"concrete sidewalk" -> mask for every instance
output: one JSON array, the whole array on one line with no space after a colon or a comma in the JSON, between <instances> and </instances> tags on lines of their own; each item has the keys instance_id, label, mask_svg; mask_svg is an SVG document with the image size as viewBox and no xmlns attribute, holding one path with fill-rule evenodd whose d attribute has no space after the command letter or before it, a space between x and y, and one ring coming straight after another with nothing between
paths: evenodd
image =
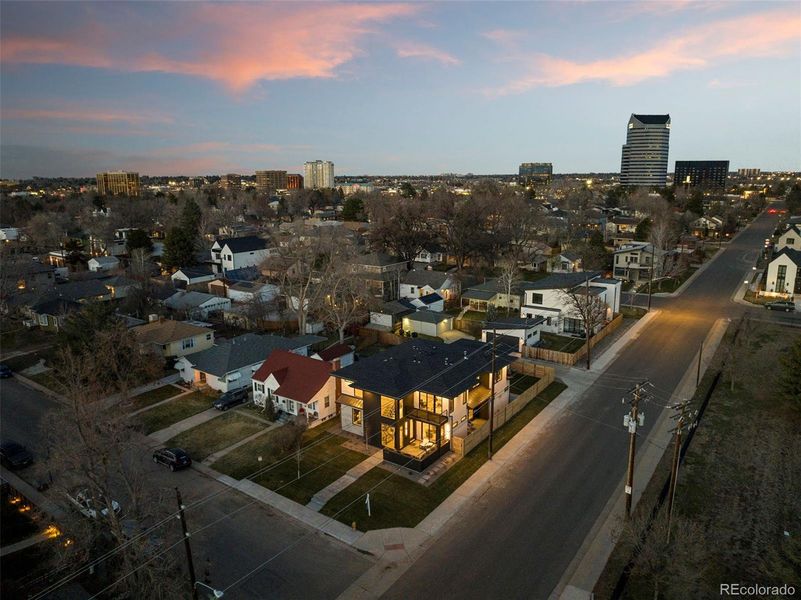
<instances>
[{"instance_id":1,"label":"concrete sidewalk","mask_svg":"<svg viewBox=\"0 0 801 600\"><path fill-rule=\"evenodd\" d=\"M241 446L255 439L280 426L277 422L260 431L245 438L229 446L210 455L201 462L210 465ZM257 420L263 421L261 418Z\"/></svg>"},{"instance_id":2,"label":"concrete sidewalk","mask_svg":"<svg viewBox=\"0 0 801 600\"><path fill-rule=\"evenodd\" d=\"M194 390L185 390L182 388L176 386L176 395L157 402L137 410L129 413L129 417L132 417L160 406L178 399L179 398L192 394Z\"/></svg>"},{"instance_id":3,"label":"concrete sidewalk","mask_svg":"<svg viewBox=\"0 0 801 600\"><path fill-rule=\"evenodd\" d=\"M196 426L211 420L224 414L226 411L220 411L214 408L209 409L178 422L168 427L150 434L148 437L161 444L175 436Z\"/></svg>"},{"instance_id":4,"label":"concrete sidewalk","mask_svg":"<svg viewBox=\"0 0 801 600\"><path fill-rule=\"evenodd\" d=\"M383 450L376 450L367 458L347 471L345 474L315 494L306 506L311 509L319 512L328 501L374 467L380 464L383 460Z\"/></svg>"}]
</instances>

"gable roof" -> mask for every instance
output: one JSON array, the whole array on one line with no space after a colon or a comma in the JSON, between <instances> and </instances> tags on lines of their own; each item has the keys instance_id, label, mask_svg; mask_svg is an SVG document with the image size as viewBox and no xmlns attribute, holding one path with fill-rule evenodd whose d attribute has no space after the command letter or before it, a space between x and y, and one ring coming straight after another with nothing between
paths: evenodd
<instances>
[{"instance_id":1,"label":"gable roof","mask_svg":"<svg viewBox=\"0 0 801 600\"><path fill-rule=\"evenodd\" d=\"M211 300L224 300L220 296L194 291L178 291L165 300L165 304L169 307L173 309L179 310L198 307Z\"/></svg>"},{"instance_id":2,"label":"gable roof","mask_svg":"<svg viewBox=\"0 0 801 600\"><path fill-rule=\"evenodd\" d=\"M337 358L339 358L353 352L352 348L344 344L338 343L316 353L324 361L331 361Z\"/></svg>"},{"instance_id":3,"label":"gable roof","mask_svg":"<svg viewBox=\"0 0 801 600\"><path fill-rule=\"evenodd\" d=\"M406 314L410 312L414 312L416 308L408 299L400 299L386 302L382 305L380 310L373 311L381 314L398 315Z\"/></svg>"},{"instance_id":4,"label":"gable roof","mask_svg":"<svg viewBox=\"0 0 801 600\"><path fill-rule=\"evenodd\" d=\"M119 259L115 257L111 256L98 256L90 259L89 262L94 261L100 265L110 265L119 263Z\"/></svg>"},{"instance_id":5,"label":"gable roof","mask_svg":"<svg viewBox=\"0 0 801 600\"><path fill-rule=\"evenodd\" d=\"M474 340L460 339L450 344L446 344L420 339L416 339L391 348L336 371L332 375L354 382L356 388L396 398L400 398L417 390L451 398L467 390L475 384L479 374L489 371L493 345ZM496 369L509 365L514 359L508 354L517 350L517 345L512 348L498 343L496 350Z\"/></svg>"},{"instance_id":6,"label":"gable roof","mask_svg":"<svg viewBox=\"0 0 801 600\"><path fill-rule=\"evenodd\" d=\"M798 250L786 247L776 253L771 261L771 263L780 257L784 255L788 256L793 263L799 268L801 268L801 250Z\"/></svg>"},{"instance_id":7,"label":"gable roof","mask_svg":"<svg viewBox=\"0 0 801 600\"><path fill-rule=\"evenodd\" d=\"M193 325L188 323L171 319L167 319L141 325L131 329L140 344L146 344L153 343L161 345L212 332L210 329Z\"/></svg>"},{"instance_id":8,"label":"gable roof","mask_svg":"<svg viewBox=\"0 0 801 600\"><path fill-rule=\"evenodd\" d=\"M534 281L525 281L521 283L521 287L525 290L538 290L559 289L572 288L583 283L588 279L591 281L601 276L601 272L578 272L574 273L554 273L544 278Z\"/></svg>"},{"instance_id":9,"label":"gable roof","mask_svg":"<svg viewBox=\"0 0 801 600\"><path fill-rule=\"evenodd\" d=\"M248 252L265 249L267 248L267 240L256 236L245 236L241 237L216 239L216 243L222 248L226 246L234 253Z\"/></svg>"},{"instance_id":10,"label":"gable roof","mask_svg":"<svg viewBox=\"0 0 801 600\"><path fill-rule=\"evenodd\" d=\"M173 275L180 273L191 279L192 278L209 276L210 275L214 275L211 265L206 265L202 264L189 267L183 267L177 270Z\"/></svg>"},{"instance_id":11,"label":"gable roof","mask_svg":"<svg viewBox=\"0 0 801 600\"><path fill-rule=\"evenodd\" d=\"M57 316L67 314L79 310L82 306L77 302L63 298L56 298L54 299L44 300L31 306L31 310L35 313L41 315L46 315Z\"/></svg>"},{"instance_id":12,"label":"gable roof","mask_svg":"<svg viewBox=\"0 0 801 600\"><path fill-rule=\"evenodd\" d=\"M58 296L72 300L78 300L100 296L108 295L109 291L100 279L89 279L88 280L74 281L56 285L53 290Z\"/></svg>"},{"instance_id":13,"label":"gable roof","mask_svg":"<svg viewBox=\"0 0 801 600\"><path fill-rule=\"evenodd\" d=\"M433 292L420 297L417 299L424 304L429 305L443 300L442 296L436 292Z\"/></svg>"},{"instance_id":14,"label":"gable roof","mask_svg":"<svg viewBox=\"0 0 801 600\"><path fill-rule=\"evenodd\" d=\"M452 315L441 312L423 309L404 317L409 319L409 320L423 323L438 324L452 318Z\"/></svg>"},{"instance_id":15,"label":"gable roof","mask_svg":"<svg viewBox=\"0 0 801 600\"><path fill-rule=\"evenodd\" d=\"M279 383L279 387L275 390L275 394L306 404L316 395L328 381L331 375L332 366L330 362L318 360L306 357L281 349L272 352L267 359L252 376L253 380L264 382L272 374Z\"/></svg>"},{"instance_id":16,"label":"gable roof","mask_svg":"<svg viewBox=\"0 0 801 600\"><path fill-rule=\"evenodd\" d=\"M354 265L369 266L387 266L401 263L405 264L406 261L399 257L393 256L383 253L372 253L353 258L349 262Z\"/></svg>"},{"instance_id":17,"label":"gable roof","mask_svg":"<svg viewBox=\"0 0 801 600\"><path fill-rule=\"evenodd\" d=\"M247 366L257 364L265 360L276 349L293 350L307 346L320 340L319 336L300 336L293 338L271 335L260 335L253 332L229 339L217 340L213 347L185 357L196 369L213 375L220 376Z\"/></svg>"},{"instance_id":18,"label":"gable roof","mask_svg":"<svg viewBox=\"0 0 801 600\"><path fill-rule=\"evenodd\" d=\"M794 223L789 223L786 229L781 233L780 237L784 237L787 234L792 232L796 234L801 235L801 225Z\"/></svg>"},{"instance_id":19,"label":"gable roof","mask_svg":"<svg viewBox=\"0 0 801 600\"><path fill-rule=\"evenodd\" d=\"M438 289L444 285L450 276L448 273L438 271L420 270L411 270L406 273L402 281L403 283L420 287L429 286L434 289Z\"/></svg>"}]
</instances>

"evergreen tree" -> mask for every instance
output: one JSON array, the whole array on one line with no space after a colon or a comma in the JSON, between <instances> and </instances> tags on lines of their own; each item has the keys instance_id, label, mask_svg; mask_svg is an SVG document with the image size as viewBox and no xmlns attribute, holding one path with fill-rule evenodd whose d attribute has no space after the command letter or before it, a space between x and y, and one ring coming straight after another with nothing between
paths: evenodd
<instances>
[{"instance_id":1,"label":"evergreen tree","mask_svg":"<svg viewBox=\"0 0 801 600\"><path fill-rule=\"evenodd\" d=\"M136 248L143 248L148 252L152 252L153 246L152 241L145 231L138 229L129 232L126 242L126 248L128 253L131 254Z\"/></svg>"},{"instance_id":2,"label":"evergreen tree","mask_svg":"<svg viewBox=\"0 0 801 600\"><path fill-rule=\"evenodd\" d=\"M162 260L163 266L167 268L177 268L194 264L194 260L195 242L196 236L184 227L172 227L167 233L164 243L164 250Z\"/></svg>"}]
</instances>

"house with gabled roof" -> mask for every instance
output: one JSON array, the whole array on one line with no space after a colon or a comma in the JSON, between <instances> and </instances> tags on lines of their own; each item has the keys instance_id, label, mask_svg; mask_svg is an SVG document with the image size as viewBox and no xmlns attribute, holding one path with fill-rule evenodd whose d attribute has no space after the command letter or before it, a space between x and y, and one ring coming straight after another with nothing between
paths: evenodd
<instances>
[{"instance_id":1,"label":"house with gabled roof","mask_svg":"<svg viewBox=\"0 0 801 600\"><path fill-rule=\"evenodd\" d=\"M153 352L167 358L172 358L184 356L200 352L212 347L214 343L214 331L209 327L202 327L182 321L160 318L148 323L132 328L133 333L142 350Z\"/></svg>"},{"instance_id":2,"label":"house with gabled roof","mask_svg":"<svg viewBox=\"0 0 801 600\"><path fill-rule=\"evenodd\" d=\"M464 437L488 421L493 380L495 385L494 411L503 410L509 400L508 367L514 360L508 347L500 345L496 349L495 363L496 371L492 374L492 345L473 340L460 339L450 345L418 339L393 347L334 372L333 376L340 380L340 393L336 401L340 407L342 428L363 438L366 443L383 450L384 460L421 472L451 450L453 436Z\"/></svg>"},{"instance_id":3,"label":"house with gabled roof","mask_svg":"<svg viewBox=\"0 0 801 600\"><path fill-rule=\"evenodd\" d=\"M771 296L792 296L796 294L801 294L801 251L787 246L777 252L769 264L765 281L765 294Z\"/></svg>"},{"instance_id":4,"label":"house with gabled roof","mask_svg":"<svg viewBox=\"0 0 801 600\"><path fill-rule=\"evenodd\" d=\"M797 250L801 250L801 225L795 224L790 224L784 232L778 237L774 250L779 251L785 248Z\"/></svg>"},{"instance_id":5,"label":"house with gabled roof","mask_svg":"<svg viewBox=\"0 0 801 600\"><path fill-rule=\"evenodd\" d=\"M377 252L355 257L349 260L350 269L361 278L374 297L387 301L395 300L399 298L400 283L407 270L407 263L401 258Z\"/></svg>"},{"instance_id":6,"label":"house with gabled roof","mask_svg":"<svg viewBox=\"0 0 801 600\"><path fill-rule=\"evenodd\" d=\"M306 417L308 427L313 427L336 416L336 379L331 376L332 364L326 361L318 360L285 350L278 349L273 351L255 372L251 378L254 404L264 407L270 401L275 410L294 416Z\"/></svg>"},{"instance_id":7,"label":"house with gabled roof","mask_svg":"<svg viewBox=\"0 0 801 600\"><path fill-rule=\"evenodd\" d=\"M241 237L216 239L211 249L211 260L217 273L225 273L231 270L240 269L244 267L257 266L265 260L271 253L267 240L253 235Z\"/></svg>"},{"instance_id":8,"label":"house with gabled roof","mask_svg":"<svg viewBox=\"0 0 801 600\"><path fill-rule=\"evenodd\" d=\"M485 312L491 307L506 308L516 311L521 307L522 291L520 282L514 282L511 288L511 294L499 279L487 279L484 283L473 285L464 290L461 296L461 305L474 311Z\"/></svg>"},{"instance_id":9,"label":"house with gabled roof","mask_svg":"<svg viewBox=\"0 0 801 600\"><path fill-rule=\"evenodd\" d=\"M213 281L217 276L211 265L198 265L190 267L183 267L179 269L171 275L171 279L175 287L179 289L184 289L191 285Z\"/></svg>"},{"instance_id":10,"label":"house with gabled roof","mask_svg":"<svg viewBox=\"0 0 801 600\"><path fill-rule=\"evenodd\" d=\"M336 343L329 347L312 354L312 358L329 362L337 369L350 365L354 362L354 349L350 346L340 343Z\"/></svg>"},{"instance_id":11,"label":"house with gabled roof","mask_svg":"<svg viewBox=\"0 0 801 600\"><path fill-rule=\"evenodd\" d=\"M51 299L47 299L37 302L30 306L28 312L33 319L40 328L50 331L59 331L64 325L66 319L70 314L80 310L81 304L75 301L64 298L59 297Z\"/></svg>"},{"instance_id":12,"label":"house with gabled roof","mask_svg":"<svg viewBox=\"0 0 801 600\"><path fill-rule=\"evenodd\" d=\"M211 314L230 309L231 305L231 299L207 293L192 291L178 291L163 301L164 305L170 309L176 311L186 314L187 317L195 319L205 319Z\"/></svg>"},{"instance_id":13,"label":"house with gabled roof","mask_svg":"<svg viewBox=\"0 0 801 600\"><path fill-rule=\"evenodd\" d=\"M459 288L459 282L453 274L439 271L413 269L405 274L400 284L400 298L413 299L435 293L439 294L446 302L458 296Z\"/></svg>"}]
</instances>

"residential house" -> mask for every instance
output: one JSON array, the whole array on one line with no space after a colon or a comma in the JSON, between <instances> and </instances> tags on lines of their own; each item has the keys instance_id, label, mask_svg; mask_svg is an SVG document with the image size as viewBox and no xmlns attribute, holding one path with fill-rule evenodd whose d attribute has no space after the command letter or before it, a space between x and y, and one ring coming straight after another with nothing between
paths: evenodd
<instances>
[{"instance_id":1,"label":"residential house","mask_svg":"<svg viewBox=\"0 0 801 600\"><path fill-rule=\"evenodd\" d=\"M62 328L67 317L72 313L80 310L81 305L75 301L63 298L57 298L53 299L48 299L35 303L29 307L29 313L31 317L38 326L43 329L56 332Z\"/></svg>"},{"instance_id":2,"label":"residential house","mask_svg":"<svg viewBox=\"0 0 801 600\"><path fill-rule=\"evenodd\" d=\"M605 235L607 240L610 240L620 236L622 234L630 234L633 238L637 225L643 220L639 218L628 216L615 216L607 220L605 228Z\"/></svg>"},{"instance_id":3,"label":"residential house","mask_svg":"<svg viewBox=\"0 0 801 600\"><path fill-rule=\"evenodd\" d=\"M603 278L599 272L585 272L581 273L559 273L533 282L523 282L524 300L519 315L524 318L542 317L545 321L541 326L543 330L553 333L569 333L583 336L584 327L580 316L572 305L565 291L572 290L583 293L588 288L587 293L606 306L605 320L609 322L620 310L620 303L622 284L620 280ZM596 331L601 328L602 324L596 327Z\"/></svg>"},{"instance_id":4,"label":"residential house","mask_svg":"<svg viewBox=\"0 0 801 600\"><path fill-rule=\"evenodd\" d=\"M189 318L198 319L206 319L211 314L226 310L231 307L231 300L227 298L223 298L212 294L192 291L177 291L164 301L165 306L175 311L179 311L185 313Z\"/></svg>"},{"instance_id":5,"label":"residential house","mask_svg":"<svg viewBox=\"0 0 801 600\"><path fill-rule=\"evenodd\" d=\"M446 302L457 297L459 289L459 284L454 275L450 273L430 270L410 270L403 277L400 284L400 298L414 299L434 293L439 294Z\"/></svg>"},{"instance_id":6,"label":"residential house","mask_svg":"<svg viewBox=\"0 0 801 600\"><path fill-rule=\"evenodd\" d=\"M384 301L396 300L399 298L400 284L407 270L407 263L403 259L380 253L373 253L351 259L350 263L352 271L358 274L364 281L373 296Z\"/></svg>"},{"instance_id":7,"label":"residential house","mask_svg":"<svg viewBox=\"0 0 801 600\"><path fill-rule=\"evenodd\" d=\"M212 246L211 251L212 262L217 273L226 273L227 271L252 266L257 266L265 260L271 253L267 240L256 236L247 236L234 238L217 239Z\"/></svg>"},{"instance_id":8,"label":"residential house","mask_svg":"<svg viewBox=\"0 0 801 600\"><path fill-rule=\"evenodd\" d=\"M503 410L509 399L507 370L513 359L506 349L497 349L495 360L496 373L491 373L492 345L473 340L461 339L449 344L417 339L388 349L381 353L365 358L332 374L342 381L337 402L340 406L342 429L363 437L366 443L383 450L383 459L411 470L422 471L450 450L452 436L466 437L469 432L485 423L489 417L492 380L495 384L494 410Z\"/></svg>"},{"instance_id":9,"label":"residential house","mask_svg":"<svg viewBox=\"0 0 801 600\"><path fill-rule=\"evenodd\" d=\"M408 301L418 309L424 309L441 312L445 310L444 299L439 294L434 292Z\"/></svg>"},{"instance_id":10,"label":"residential house","mask_svg":"<svg viewBox=\"0 0 801 600\"><path fill-rule=\"evenodd\" d=\"M403 317L416 311L417 307L410 301L405 299L384 302L381 307L370 311L370 321L367 327L387 331L391 331L400 326Z\"/></svg>"},{"instance_id":11,"label":"residential house","mask_svg":"<svg viewBox=\"0 0 801 600\"><path fill-rule=\"evenodd\" d=\"M723 220L715 216L709 217L703 216L693 221L689 224L690 232L694 235L702 237L714 236L720 233L723 225Z\"/></svg>"},{"instance_id":12,"label":"residential house","mask_svg":"<svg viewBox=\"0 0 801 600\"><path fill-rule=\"evenodd\" d=\"M313 354L312 358L328 362L332 364L334 369L339 369L354 363L355 357L353 348L345 344L337 343Z\"/></svg>"},{"instance_id":13,"label":"residential house","mask_svg":"<svg viewBox=\"0 0 801 600\"><path fill-rule=\"evenodd\" d=\"M786 295L801 294L801 250L794 249L789 246L786 246L775 254L768 266L765 284L765 295Z\"/></svg>"},{"instance_id":14,"label":"residential house","mask_svg":"<svg viewBox=\"0 0 801 600\"><path fill-rule=\"evenodd\" d=\"M46 294L60 297L78 302L105 301L113 299L112 292L104 283L101 278L73 281L58 284Z\"/></svg>"},{"instance_id":15,"label":"residential house","mask_svg":"<svg viewBox=\"0 0 801 600\"><path fill-rule=\"evenodd\" d=\"M614 252L613 265L613 273L615 277L634 282L648 279L651 275L652 261L656 268L653 269L653 277L661 276L666 256L666 252L655 248L652 244L645 242L633 242L622 246Z\"/></svg>"},{"instance_id":16,"label":"residential house","mask_svg":"<svg viewBox=\"0 0 801 600\"><path fill-rule=\"evenodd\" d=\"M548 263L548 271L556 273L569 273L582 271L582 259L577 253L570 251L564 251L552 258Z\"/></svg>"},{"instance_id":17,"label":"residential house","mask_svg":"<svg viewBox=\"0 0 801 600\"><path fill-rule=\"evenodd\" d=\"M55 268L47 264L43 264L38 261L26 256L21 256L16 259L8 259L4 261L3 269L5 273L15 278L15 288L19 290L43 290L51 288L55 285Z\"/></svg>"},{"instance_id":18,"label":"residential house","mask_svg":"<svg viewBox=\"0 0 801 600\"><path fill-rule=\"evenodd\" d=\"M183 380L194 385L203 386L222 392L243 387L250 387L252 375L274 350L279 349L288 350L304 356L308 356L310 346L325 339L318 336L308 335L289 338L271 335L261 335L254 333L249 333L230 339L217 339L213 346L200 352L179 358L175 366Z\"/></svg>"},{"instance_id":19,"label":"residential house","mask_svg":"<svg viewBox=\"0 0 801 600\"><path fill-rule=\"evenodd\" d=\"M175 287L179 289L184 289L191 285L210 282L217 277L211 265L198 265L191 267L183 267L171 275L171 279Z\"/></svg>"},{"instance_id":20,"label":"residential house","mask_svg":"<svg viewBox=\"0 0 801 600\"><path fill-rule=\"evenodd\" d=\"M141 288L141 282L122 276L114 276L112 277L105 277L100 280L106 287L110 293L112 299L121 299L126 297L130 294L132 290Z\"/></svg>"},{"instance_id":21,"label":"residential house","mask_svg":"<svg viewBox=\"0 0 801 600\"><path fill-rule=\"evenodd\" d=\"M113 256L97 256L88 260L87 264L89 271L95 272L108 271L113 271L118 269L120 265L119 259Z\"/></svg>"},{"instance_id":22,"label":"residential house","mask_svg":"<svg viewBox=\"0 0 801 600\"><path fill-rule=\"evenodd\" d=\"M468 306L471 311L487 312L490 307L508 309L517 312L521 306L522 291L521 282L514 282L511 288L511 295L508 290L499 279L488 279L483 283L470 286L462 293L461 302L463 307Z\"/></svg>"},{"instance_id":23,"label":"residential house","mask_svg":"<svg viewBox=\"0 0 801 600\"><path fill-rule=\"evenodd\" d=\"M263 407L268 402L272 402L274 409L289 415L305 417L308 427L313 427L336 416L336 402L337 380L331 376L332 363L300 355L286 350L275 349L253 374L252 379L253 403Z\"/></svg>"},{"instance_id":24,"label":"residential house","mask_svg":"<svg viewBox=\"0 0 801 600\"><path fill-rule=\"evenodd\" d=\"M446 263L447 255L446 249L441 245L433 242L426 245L423 250L420 251L415 258L414 262L417 262L427 264L433 264Z\"/></svg>"},{"instance_id":25,"label":"residential house","mask_svg":"<svg viewBox=\"0 0 801 600\"><path fill-rule=\"evenodd\" d=\"M226 278L213 281L208 284L209 293L219 296L228 298L234 302L250 302L259 301L267 303L273 301L278 294L279 289L276 285L264 282L250 281L230 281Z\"/></svg>"},{"instance_id":26,"label":"residential house","mask_svg":"<svg viewBox=\"0 0 801 600\"><path fill-rule=\"evenodd\" d=\"M482 332L481 341L486 342L491 342L494 335L511 338L518 352L522 352L522 346L535 346L539 344L541 338L540 334L545 325L545 318L541 316L537 316L532 318L526 317L513 316L509 317L497 318L482 326Z\"/></svg>"},{"instance_id":27,"label":"residential house","mask_svg":"<svg viewBox=\"0 0 801 600\"><path fill-rule=\"evenodd\" d=\"M404 332L415 334L421 334L433 337L439 337L444 333L453 330L453 316L442 312L424 309L416 311L402 318L402 328Z\"/></svg>"},{"instance_id":28,"label":"residential house","mask_svg":"<svg viewBox=\"0 0 801 600\"><path fill-rule=\"evenodd\" d=\"M797 250L801 250L801 225L791 224L778 238L774 250L779 251L785 248L788 248Z\"/></svg>"},{"instance_id":29,"label":"residential house","mask_svg":"<svg viewBox=\"0 0 801 600\"><path fill-rule=\"evenodd\" d=\"M214 332L212 328L198 326L185 322L162 318L131 329L143 350L154 352L166 358L175 358L200 352L211 348L214 344Z\"/></svg>"}]
</instances>

